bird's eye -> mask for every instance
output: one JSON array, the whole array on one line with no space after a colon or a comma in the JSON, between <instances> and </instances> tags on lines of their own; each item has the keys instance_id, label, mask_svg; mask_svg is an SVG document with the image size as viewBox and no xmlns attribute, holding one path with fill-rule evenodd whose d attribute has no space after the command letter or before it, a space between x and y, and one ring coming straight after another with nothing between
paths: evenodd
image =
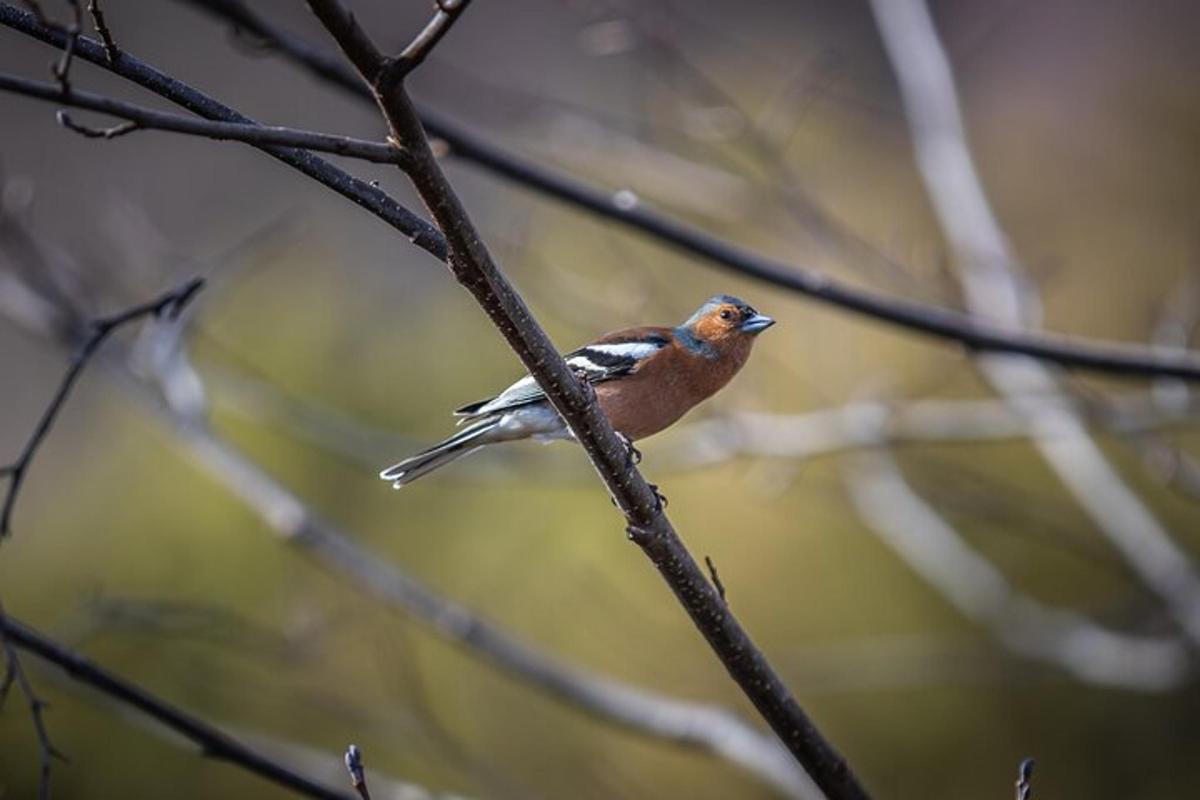
<instances>
[{"instance_id":1,"label":"bird's eye","mask_svg":"<svg viewBox=\"0 0 1200 800\"><path fill-rule=\"evenodd\" d=\"M732 317L732 312L727 309L720 311L720 318L724 320L730 320Z\"/></svg>"}]
</instances>

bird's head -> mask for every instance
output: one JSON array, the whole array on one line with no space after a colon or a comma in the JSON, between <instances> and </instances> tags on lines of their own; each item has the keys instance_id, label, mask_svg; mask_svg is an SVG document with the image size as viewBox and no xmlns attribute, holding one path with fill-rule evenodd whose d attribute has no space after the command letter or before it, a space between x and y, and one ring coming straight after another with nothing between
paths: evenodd
<instances>
[{"instance_id":1,"label":"bird's head","mask_svg":"<svg viewBox=\"0 0 1200 800\"><path fill-rule=\"evenodd\" d=\"M727 346L740 341L748 342L775 323L773 319L760 313L740 299L727 295L717 295L705 302L681 327L702 343L718 347Z\"/></svg>"}]
</instances>

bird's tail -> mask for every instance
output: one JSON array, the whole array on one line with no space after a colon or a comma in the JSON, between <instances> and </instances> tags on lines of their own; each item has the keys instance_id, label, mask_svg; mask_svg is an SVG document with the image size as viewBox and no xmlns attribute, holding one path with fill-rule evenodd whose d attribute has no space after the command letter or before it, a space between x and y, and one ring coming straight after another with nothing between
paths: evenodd
<instances>
[{"instance_id":1,"label":"bird's tail","mask_svg":"<svg viewBox=\"0 0 1200 800\"><path fill-rule=\"evenodd\" d=\"M457 459L467 455L488 443L485 436L499 425L500 417L493 417L479 421L432 447L414 455L380 472L380 478L393 482L393 487L398 489L439 468Z\"/></svg>"}]
</instances>

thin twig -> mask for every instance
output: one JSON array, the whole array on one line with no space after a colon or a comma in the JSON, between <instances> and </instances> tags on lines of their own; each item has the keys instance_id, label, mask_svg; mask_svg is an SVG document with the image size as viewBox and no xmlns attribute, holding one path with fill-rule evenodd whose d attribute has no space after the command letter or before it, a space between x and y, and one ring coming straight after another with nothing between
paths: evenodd
<instances>
[{"instance_id":1,"label":"thin twig","mask_svg":"<svg viewBox=\"0 0 1200 800\"><path fill-rule=\"evenodd\" d=\"M351 779L351 784L362 800L371 800L364 769L361 750L355 745L351 744L346 751L344 759L346 767Z\"/></svg>"},{"instance_id":2,"label":"thin twig","mask_svg":"<svg viewBox=\"0 0 1200 800\"><path fill-rule=\"evenodd\" d=\"M1035 763L1034 758L1025 758L1020 762L1018 770L1018 778L1016 782L1016 800L1029 800L1032 796L1032 775Z\"/></svg>"},{"instance_id":3,"label":"thin twig","mask_svg":"<svg viewBox=\"0 0 1200 800\"><path fill-rule=\"evenodd\" d=\"M89 0L87 10L92 20L93 26L103 45L106 56L110 63L115 62L120 55L120 51L108 26L99 0Z\"/></svg>"},{"instance_id":4,"label":"thin twig","mask_svg":"<svg viewBox=\"0 0 1200 800\"><path fill-rule=\"evenodd\" d=\"M642 201L625 202L612 191L602 189L499 147L471 129L423 106L419 116L429 135L445 142L453 155L526 188L551 197L732 272L748 276L847 311L958 344L970 351L1020 353L1064 366L1128 376L1168 376L1200 381L1200 359L1191 350L1152 348L1001 327L961 312L886 296L841 283L817 271L762 256L664 214ZM326 82L374 104L374 96L361 77L328 50L294 36L240 0L183 0L250 32Z\"/></svg>"},{"instance_id":5,"label":"thin twig","mask_svg":"<svg viewBox=\"0 0 1200 800\"><path fill-rule=\"evenodd\" d=\"M1144 691L1164 691L1178 686L1194 672L1190 651L1176 638L1127 635L1109 630L1078 612L1050 607L1014 589L1008 578L966 542L960 533L908 485L892 457L884 450L859 454L847 460L843 475L854 507L865 524L930 587L971 622L988 627L998 642L1017 654L1054 665L1085 682Z\"/></svg>"},{"instance_id":6,"label":"thin twig","mask_svg":"<svg viewBox=\"0 0 1200 800\"><path fill-rule=\"evenodd\" d=\"M308 151L279 145L252 144L257 148L315 180L367 210L400 232L414 244L443 261L447 258L445 240L436 228L403 206L376 185L356 178ZM124 52L117 62L109 63L99 42L80 35L75 48L78 57L135 83L207 119L233 123L254 124L252 120L206 95ZM39 24L32 14L20 10L4 2L0 2L0 24L55 47L65 47L67 35L60 27Z\"/></svg>"},{"instance_id":7,"label":"thin twig","mask_svg":"<svg viewBox=\"0 0 1200 800\"><path fill-rule=\"evenodd\" d=\"M38 449L50 430L77 380L93 355L112 333L124 325L147 316L162 316L175 317L203 285L203 279L194 278L180 287L170 291L153 300L131 308L117 314L94 321L89 335L72 358L69 368L63 377L56 392L16 461L7 467L9 485L0 515L0 539L9 533L12 511L27 471Z\"/></svg>"},{"instance_id":8,"label":"thin twig","mask_svg":"<svg viewBox=\"0 0 1200 800\"><path fill-rule=\"evenodd\" d=\"M61 57L57 63L52 65L51 71L64 94L70 91L71 87L69 74L77 44L82 28L82 8L79 0L66 0L72 10L72 19L66 30L66 37Z\"/></svg>"},{"instance_id":9,"label":"thin twig","mask_svg":"<svg viewBox=\"0 0 1200 800\"><path fill-rule=\"evenodd\" d=\"M0 616L0 632L11 645L36 655L62 668L69 677L145 714L197 744L205 756L224 761L252 772L278 785L302 795L323 800L353 800L350 795L317 784L279 763L238 742L226 733L154 695L139 685L109 671L14 618Z\"/></svg>"},{"instance_id":10,"label":"thin twig","mask_svg":"<svg viewBox=\"0 0 1200 800\"><path fill-rule=\"evenodd\" d=\"M716 566L710 557L706 555L704 559L709 571L712 582L723 602L727 602L726 591L718 573Z\"/></svg>"},{"instance_id":11,"label":"thin twig","mask_svg":"<svg viewBox=\"0 0 1200 800\"><path fill-rule=\"evenodd\" d=\"M24 670L13 643L8 635L6 623L8 619L4 608L0 605L0 644L4 651L6 669L3 688L0 692L0 703L11 685L17 685L27 704L38 744L40 762L39 769L39 800L49 800L51 783L52 765L55 759L66 761L66 757L52 744L43 714L48 706L36 693Z\"/></svg>"},{"instance_id":12,"label":"thin twig","mask_svg":"<svg viewBox=\"0 0 1200 800\"><path fill-rule=\"evenodd\" d=\"M915 159L939 223L954 252L959 279L969 308L979 314L987 314L1014 329L1034 328L1037 302L1035 291L991 208L968 144L949 59L924 0L870 0L881 36L899 83L912 136ZM1071 404L1062 402L1059 376L1034 359L993 355L978 360L986 380L1029 421L1034 430L1033 444L1060 480L1145 586L1155 592L1194 648L1200 651L1200 572L1147 505L1125 481L1087 431Z\"/></svg>"},{"instance_id":13,"label":"thin twig","mask_svg":"<svg viewBox=\"0 0 1200 800\"><path fill-rule=\"evenodd\" d=\"M101 362L105 375L148 411L147 418L167 422L178 444L213 479L246 503L266 524L260 530L271 533L359 591L404 614L530 689L546 694L597 719L649 738L713 753L748 771L790 798L812 798L816 792L810 779L778 741L726 708L682 700L639 686L623 683L560 659L436 592L380 555L359 545L356 537L327 521L229 441L220 437L205 421L205 408L189 399L202 384L180 347L168 359L136 372L121 359ZM58 329L33 320L17 320L44 336Z\"/></svg>"},{"instance_id":14,"label":"thin twig","mask_svg":"<svg viewBox=\"0 0 1200 800\"><path fill-rule=\"evenodd\" d=\"M851 768L807 716L763 654L722 601L665 516L660 494L648 484L628 457L628 451L600 409L593 392L586 391L495 262L432 152L427 135L401 83L388 93L378 93L379 104L394 139L407 147L412 158L406 173L445 236L451 256L448 263L457 280L468 289L541 387L584 449L625 517L627 530L639 532L633 538L656 567L739 687L830 800L868 797ZM318 19L334 21L326 27L367 81L379 74L380 64L361 64L362 42L370 39L362 29L345 30L346 19L338 0L307 0Z\"/></svg>"},{"instance_id":15,"label":"thin twig","mask_svg":"<svg viewBox=\"0 0 1200 800\"><path fill-rule=\"evenodd\" d=\"M63 127L88 138L111 140L134 132L142 128L137 122L128 121L102 128L90 126L75 122L73 118L64 110L59 110L56 114L56 120ZM0 75L0 84L4 83L4 76Z\"/></svg>"},{"instance_id":16,"label":"thin twig","mask_svg":"<svg viewBox=\"0 0 1200 800\"><path fill-rule=\"evenodd\" d=\"M0 73L0 90L50 102L106 114L127 120L126 124L100 129L78 124L60 111L58 118L60 124L87 137L109 139L138 130L160 130L199 136L219 140L233 140L255 145L278 145L328 153L377 163L404 164L404 150L391 144L285 127L245 123L212 121L156 110L93 93L72 89L64 93L51 84Z\"/></svg>"},{"instance_id":17,"label":"thin twig","mask_svg":"<svg viewBox=\"0 0 1200 800\"><path fill-rule=\"evenodd\" d=\"M381 91L386 93L385 86L398 84L405 77L421 65L466 9L471 0L435 0L436 12L427 25L396 58L387 62L377 79L377 83Z\"/></svg>"}]
</instances>

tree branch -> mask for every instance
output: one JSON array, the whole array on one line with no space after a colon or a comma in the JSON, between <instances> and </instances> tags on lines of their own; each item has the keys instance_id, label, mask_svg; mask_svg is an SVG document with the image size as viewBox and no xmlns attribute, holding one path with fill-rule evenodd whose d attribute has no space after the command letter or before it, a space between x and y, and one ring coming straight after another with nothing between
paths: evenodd
<instances>
[{"instance_id":1,"label":"tree branch","mask_svg":"<svg viewBox=\"0 0 1200 800\"><path fill-rule=\"evenodd\" d=\"M304 150L272 145L254 145L278 160L298 170L360 206L400 232L414 244L441 260L446 259L446 243L437 229L404 207L377 187L356 178L326 161ZM109 63L100 42L79 35L73 48L76 56L135 83L206 119L255 125L253 120L124 52L115 63ZM34 15L0 1L0 24L55 47L65 47L69 35L59 27L39 23Z\"/></svg>"},{"instance_id":2,"label":"tree branch","mask_svg":"<svg viewBox=\"0 0 1200 800\"><path fill-rule=\"evenodd\" d=\"M89 686L105 695L134 708L198 745L205 756L228 762L260 776L275 784L304 796L326 800L355 800L352 796L324 787L247 747L213 726L189 714L147 691L140 686L109 671L10 616L0 616L0 632L6 641L62 668L71 679Z\"/></svg>"},{"instance_id":3,"label":"tree branch","mask_svg":"<svg viewBox=\"0 0 1200 800\"><path fill-rule=\"evenodd\" d=\"M94 28L102 43L107 58L110 63L115 62L120 55L120 51L108 26L99 0L89 0L87 10L92 20Z\"/></svg>"},{"instance_id":4,"label":"tree branch","mask_svg":"<svg viewBox=\"0 0 1200 800\"><path fill-rule=\"evenodd\" d=\"M234 140L257 146L276 145L330 153L377 163L404 164L403 150L391 144L278 126L267 126L251 123L210 121L156 110L100 95L74 89L64 92L56 85L0 73L0 91L5 91L62 105L94 111L127 120L129 124L99 130L79 125L64 115L58 116L61 125L91 138L111 138L138 130L162 130L221 140Z\"/></svg>"},{"instance_id":5,"label":"tree branch","mask_svg":"<svg viewBox=\"0 0 1200 800\"><path fill-rule=\"evenodd\" d=\"M614 192L597 187L501 148L472 130L424 106L418 113L429 134L447 143L450 154L526 188L555 199L722 268L867 317L925 335L957 343L970 351L1019 353L1064 366L1128 376L1166 376L1200 381L1200 358L1193 351L1104 342L998 326L957 311L888 297L841 283L815 271L759 255L657 211L642 202L620 202ZM328 50L295 37L240 0L182 0L255 35L322 80L374 103L374 96L361 77Z\"/></svg>"},{"instance_id":6,"label":"tree branch","mask_svg":"<svg viewBox=\"0 0 1200 800\"><path fill-rule=\"evenodd\" d=\"M988 314L1013 328L1034 327L1037 296L992 210L969 149L949 61L924 0L871 0L880 34L896 74L912 136L916 162L939 223L953 249L960 280L969 307L980 315ZM995 356L979 359L984 378L1032 424L1034 445L1055 474L1144 584L1157 594L1194 649L1200 650L1200 574L1154 514L1125 482L1092 439L1070 403L1062 402L1058 376L1033 359Z\"/></svg>"},{"instance_id":7,"label":"tree branch","mask_svg":"<svg viewBox=\"0 0 1200 800\"><path fill-rule=\"evenodd\" d=\"M5 610L0 605L0 647L4 651L5 676L0 688L0 706L12 684L16 684L26 701L37 740L40 760L39 771L39 800L49 800L50 794L52 765L55 758L66 760L62 754L52 743L44 718L46 704L35 691L27 676L5 625L8 618Z\"/></svg>"},{"instance_id":8,"label":"tree branch","mask_svg":"<svg viewBox=\"0 0 1200 800\"><path fill-rule=\"evenodd\" d=\"M426 26L398 56L387 63L378 81L381 87L382 93L387 94L383 86L396 84L422 64L429 54L447 33L469 4L470 0L434 0L437 11Z\"/></svg>"},{"instance_id":9,"label":"tree branch","mask_svg":"<svg viewBox=\"0 0 1200 800\"><path fill-rule=\"evenodd\" d=\"M412 158L406 173L448 241L451 268L459 282L469 290L542 388L586 452L627 520L630 535L654 564L735 681L825 794L833 800L868 797L853 772L803 711L759 649L742 628L685 547L662 510L659 496L629 461L626 448L583 383L576 378L493 259L441 169L402 83L392 86L377 86L377 99L395 140L407 148ZM346 18L337 0L307 0L319 19L337 21L327 28L367 81L380 74L381 63L359 64L365 32L343 28Z\"/></svg>"},{"instance_id":10,"label":"tree branch","mask_svg":"<svg viewBox=\"0 0 1200 800\"><path fill-rule=\"evenodd\" d=\"M713 753L748 771L790 798L812 798L816 792L809 778L774 736L758 730L736 714L718 706L690 702L615 680L559 659L436 592L377 553L361 547L354 536L325 519L228 440L222 438L207 424L204 383L190 366L184 347L153 347L170 358L135 369L124 360L103 361L104 371L131 399L148 410L147 417L167 423L177 442L199 467L258 514L270 532L358 590L400 612L522 684L602 720L650 738ZM28 329L46 335L61 331L60 327L25 318L18 318ZM71 309L56 308L53 299L47 297L46 313L76 316ZM182 332L173 326L160 335L176 335Z\"/></svg>"},{"instance_id":11,"label":"tree branch","mask_svg":"<svg viewBox=\"0 0 1200 800\"><path fill-rule=\"evenodd\" d=\"M91 358L108 337L120 327L143 317L165 315L174 318L203 285L202 279L193 279L182 286L166 293L154 300L131 308L112 316L99 319L92 323L90 333L72 358L71 363L50 403L44 412L18 458L3 471L8 475L9 484L0 514L0 539L9 533L12 511L27 471L39 447L47 435L81 373Z\"/></svg>"}]
</instances>

